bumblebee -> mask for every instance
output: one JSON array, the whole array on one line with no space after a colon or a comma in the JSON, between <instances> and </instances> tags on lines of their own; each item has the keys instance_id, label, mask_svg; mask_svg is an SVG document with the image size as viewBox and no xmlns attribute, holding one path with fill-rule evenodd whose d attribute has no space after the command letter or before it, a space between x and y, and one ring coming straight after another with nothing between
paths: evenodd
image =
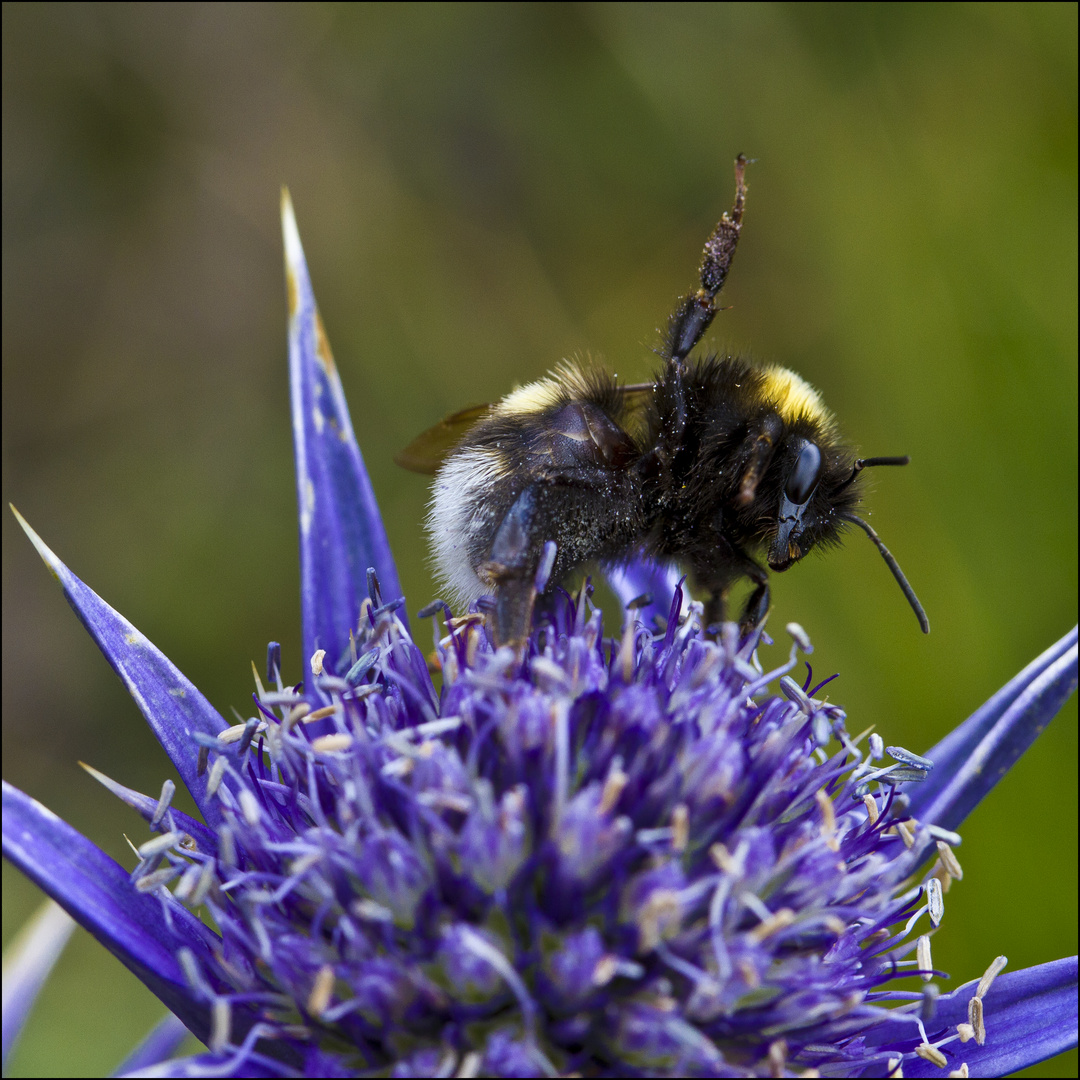
<instances>
[{"instance_id":1,"label":"bumblebee","mask_svg":"<svg viewBox=\"0 0 1080 1080\"><path fill-rule=\"evenodd\" d=\"M735 163L736 199L705 243L698 289L677 302L659 351L662 363L651 383L626 385L598 366L565 363L544 378L516 389L497 403L462 410L420 436L395 460L408 470L435 474L427 526L437 573L461 603L494 594L488 622L494 644L523 647L538 592L584 563L615 564L637 554L682 565L706 595L706 626L723 619L725 597L734 583L746 577L754 586L740 617L744 631L758 625L769 611L769 573L755 556L763 552L768 569L782 573L816 547L834 544L848 525L860 528L877 547L927 633L927 616L898 564L871 526L854 512L860 501L860 473L869 466L908 464L908 457L857 458L842 442L835 421L815 389L795 373L781 367L760 367L735 356L688 358L717 314L716 304L737 248L746 198L745 157Z\"/></svg>"}]
</instances>

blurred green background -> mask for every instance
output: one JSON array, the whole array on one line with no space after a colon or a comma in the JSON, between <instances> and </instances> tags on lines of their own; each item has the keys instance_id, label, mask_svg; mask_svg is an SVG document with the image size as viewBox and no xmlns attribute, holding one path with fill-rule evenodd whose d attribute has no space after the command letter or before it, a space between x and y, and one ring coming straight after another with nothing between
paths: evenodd
<instances>
[{"instance_id":1,"label":"blurred green background","mask_svg":"<svg viewBox=\"0 0 1080 1080\"><path fill-rule=\"evenodd\" d=\"M69 566L164 649L226 715L250 698L250 667L272 637L282 642L286 672L300 679L298 585L278 204L279 185L290 185L318 298L413 613L433 595L420 527L427 485L391 465L392 454L448 411L496 397L573 353L601 356L630 381L648 377L656 334L678 294L693 286L702 241L731 199L734 154L755 157L742 242L711 342L793 367L820 388L853 442L869 454L911 453L913 466L876 475L872 519L915 585L934 627L925 639L877 554L861 537L774 580L775 624L798 619L813 636L817 674L842 673L831 694L848 708L854 730L874 722L890 740L923 751L1076 621L1076 41L1076 5L255 5L3 5L3 490ZM80 757L135 788L156 792L171 768L10 516L3 516L4 773L126 862L123 830L141 838L143 826L75 766ZM950 892L933 959L959 982L979 975L998 952L1016 968L1076 952L1076 701L963 830L965 879ZM93 1075L107 1072L161 1012L154 998L83 934L66 953L12 1063L11 1075ZM4 940L39 902L36 891L4 864ZM1075 1077L1075 1054L1031 1071Z\"/></svg>"}]
</instances>

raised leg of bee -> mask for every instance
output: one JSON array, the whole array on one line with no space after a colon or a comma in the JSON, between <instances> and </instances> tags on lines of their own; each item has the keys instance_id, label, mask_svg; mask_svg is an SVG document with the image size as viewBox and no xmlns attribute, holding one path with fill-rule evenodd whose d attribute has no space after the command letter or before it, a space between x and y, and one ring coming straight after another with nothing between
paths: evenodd
<instances>
[{"instance_id":1,"label":"raised leg of bee","mask_svg":"<svg viewBox=\"0 0 1080 1080\"><path fill-rule=\"evenodd\" d=\"M737 247L746 195L745 172L747 160L741 153L735 161L736 195L732 209L724 214L705 244L700 272L701 287L697 291L682 298L670 319L665 354L673 365L679 366L705 333L717 311L714 301L723 286Z\"/></svg>"}]
</instances>

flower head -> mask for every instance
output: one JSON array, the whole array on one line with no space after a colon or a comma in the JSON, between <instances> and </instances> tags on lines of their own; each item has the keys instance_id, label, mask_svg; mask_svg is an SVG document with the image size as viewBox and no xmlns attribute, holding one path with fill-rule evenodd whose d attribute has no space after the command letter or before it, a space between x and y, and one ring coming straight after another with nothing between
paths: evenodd
<instances>
[{"instance_id":1,"label":"flower head","mask_svg":"<svg viewBox=\"0 0 1080 1080\"><path fill-rule=\"evenodd\" d=\"M175 1022L128 1068L156 1063L157 1075L710 1075L919 1075L969 1066L995 1076L1075 1043L1076 959L1004 976L994 964L979 982L938 997L928 935L941 920L944 890L959 875L955 828L1076 687L1075 630L925 757L848 733L843 712L791 676L810 642L796 625L788 663L766 674L756 665L757 636L704 639L696 606L662 570L634 565L612 576L625 600L649 577L658 604L629 609L620 631L607 639L586 587L576 598L558 592L521 655L491 648L480 613L453 615L438 602L420 614L439 623L430 657L414 641L398 594L396 573L317 314L289 202L284 209L307 671L284 680L279 649L272 644L249 718L231 728L166 658L72 574L27 527L81 618L128 686L197 802L202 822L171 808L171 782L155 800L94 773L148 820L154 833L129 874L35 802L5 784L4 851L142 978L208 1050L195 1058L166 1061ZM922 975L923 991L896 988L897 978ZM17 991L12 1016L32 998Z\"/></svg>"}]
</instances>

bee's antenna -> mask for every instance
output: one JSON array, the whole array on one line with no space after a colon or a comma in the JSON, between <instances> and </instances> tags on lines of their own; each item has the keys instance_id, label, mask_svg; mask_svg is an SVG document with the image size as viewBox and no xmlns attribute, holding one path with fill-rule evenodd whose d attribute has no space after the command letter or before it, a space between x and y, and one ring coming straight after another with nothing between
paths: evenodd
<instances>
[{"instance_id":1,"label":"bee's antenna","mask_svg":"<svg viewBox=\"0 0 1080 1080\"><path fill-rule=\"evenodd\" d=\"M875 466L902 466L910 464L910 457L906 455L893 457L875 457L855 460L851 475L836 489L836 493L847 488L864 468Z\"/></svg>"},{"instance_id":2,"label":"bee's antenna","mask_svg":"<svg viewBox=\"0 0 1080 1080\"><path fill-rule=\"evenodd\" d=\"M929 622L925 611L896 560L873 529L865 520L850 512L838 512L837 516L843 520L856 525L864 531L876 546L900 587L917 617L924 635L930 632ZM867 459L864 464L895 464L904 463L902 459Z\"/></svg>"}]
</instances>

